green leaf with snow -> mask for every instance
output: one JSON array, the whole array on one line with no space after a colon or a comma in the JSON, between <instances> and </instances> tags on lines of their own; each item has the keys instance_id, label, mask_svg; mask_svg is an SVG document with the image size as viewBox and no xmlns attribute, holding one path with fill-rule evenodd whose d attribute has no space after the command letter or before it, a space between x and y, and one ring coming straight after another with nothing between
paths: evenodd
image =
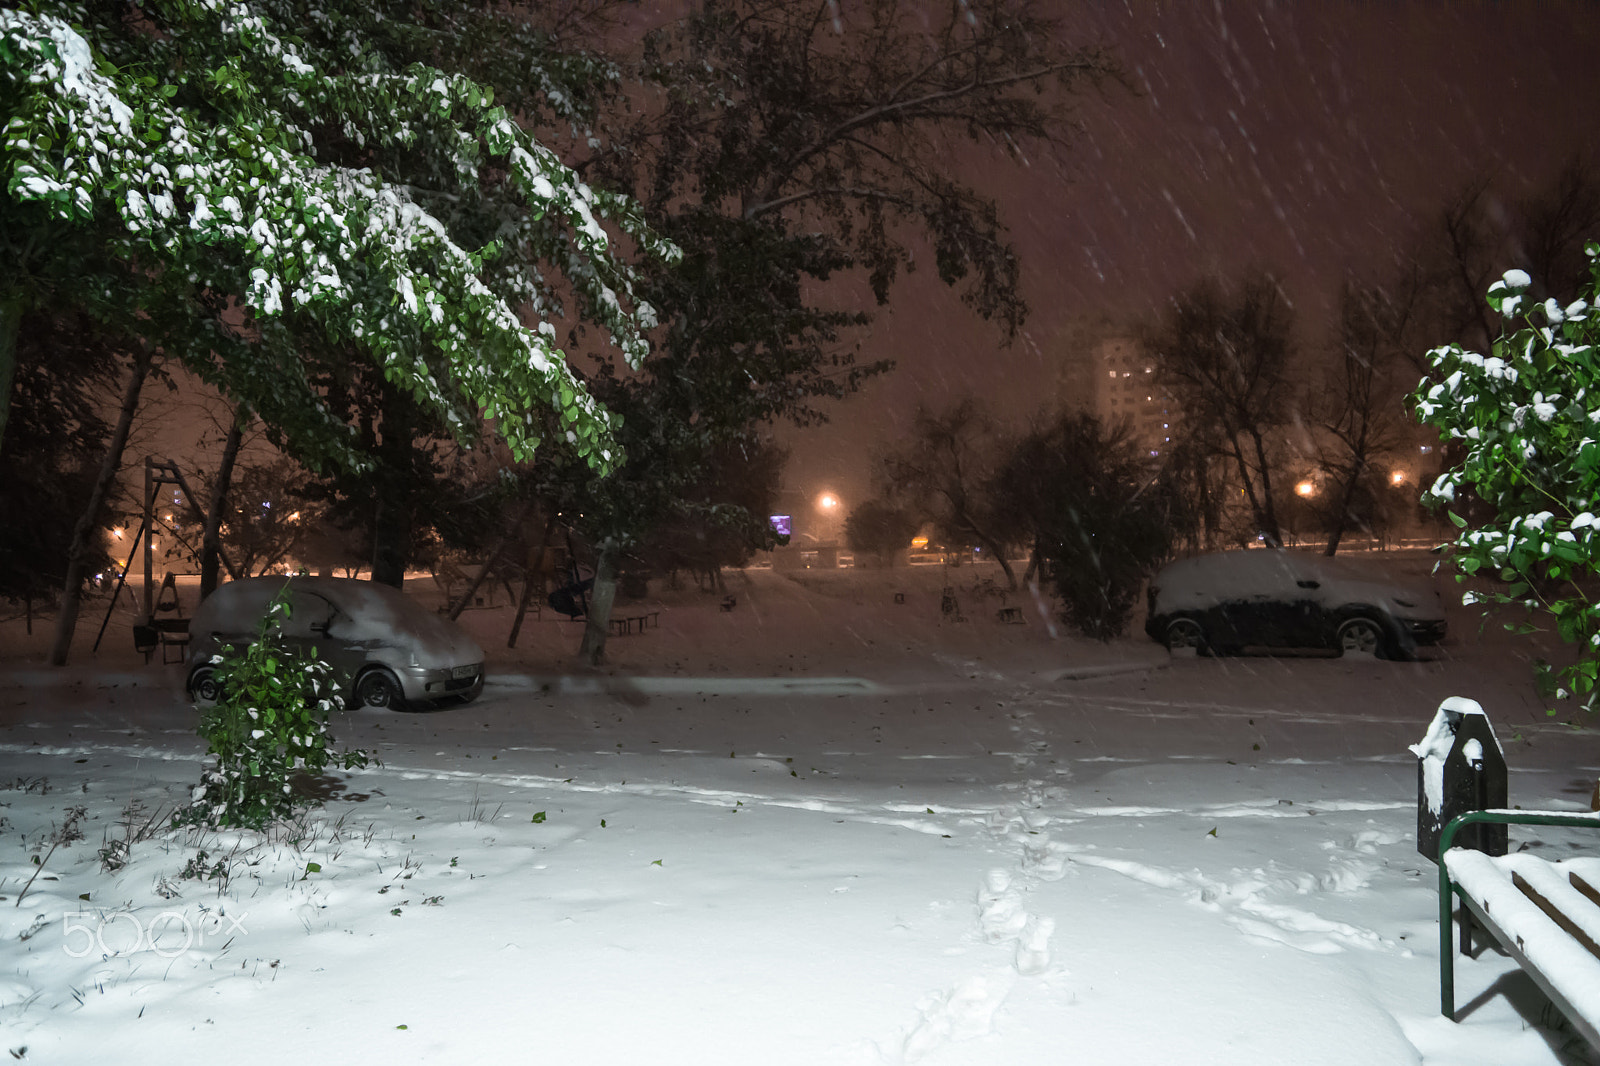
<instances>
[{"instance_id":1,"label":"green leaf with snow","mask_svg":"<svg viewBox=\"0 0 1600 1066\"><path fill-rule=\"evenodd\" d=\"M287 0L173 0L141 6L139 20L127 20L119 7L43 1L0 12L0 87L9 111L0 165L7 201L0 213L9 231L26 226L30 262L8 262L0 275L0 314L12 316L43 292L29 279L68 269L108 321L137 322L154 342L287 434L302 450L345 465L361 465L347 430L310 385L303 352L332 346L364 357L468 439L475 429L456 413L460 396L513 413L549 407L559 395L580 429L573 446L601 474L616 466L609 421L552 345L553 332L524 325L523 312L543 320L563 314L559 293L637 366L654 318L600 218L648 257L672 258L677 250L649 230L633 202L586 184L466 77L413 54L380 5L333 5L312 18ZM529 456L537 441L527 420L505 417L497 428L517 457ZM202 311L207 302L246 310L245 329ZM466 198L485 207L474 216L457 208ZM483 262L509 247L493 270Z\"/></svg>"},{"instance_id":2,"label":"green leaf with snow","mask_svg":"<svg viewBox=\"0 0 1600 1066\"><path fill-rule=\"evenodd\" d=\"M1597 657L1600 653L1600 607L1585 591L1600 566L1600 535L1594 510L1600 495L1600 444L1590 432L1600 420L1600 268L1600 244L1588 244L1588 282L1565 303L1553 298L1537 304L1527 298L1534 282L1525 271L1512 269L1490 287L1487 302L1505 318L1505 329L1485 356L1452 343L1429 352L1432 372L1411 397L1420 421L1435 427L1462 452L1458 465L1440 478L1426 498L1437 504L1453 497L1456 486L1469 488L1491 507L1496 517L1474 528L1453 512L1449 516L1459 531L1449 550L1463 574L1497 573L1506 584L1505 592L1467 593L1466 603L1519 604L1534 614L1553 615L1562 638L1578 647L1577 662L1564 668L1540 667L1541 689L1559 699L1577 698L1586 709L1595 710ZM1532 621L1505 624L1523 635L1541 631Z\"/></svg>"}]
</instances>

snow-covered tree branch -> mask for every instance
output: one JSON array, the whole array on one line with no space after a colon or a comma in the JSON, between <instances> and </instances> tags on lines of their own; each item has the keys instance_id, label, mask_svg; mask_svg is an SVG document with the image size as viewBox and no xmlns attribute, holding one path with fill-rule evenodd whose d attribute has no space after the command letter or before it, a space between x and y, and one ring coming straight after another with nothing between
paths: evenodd
<instances>
[{"instance_id":1,"label":"snow-covered tree branch","mask_svg":"<svg viewBox=\"0 0 1600 1066\"><path fill-rule=\"evenodd\" d=\"M633 274L614 252L601 220L610 220L648 255L670 258L676 250L646 229L631 201L585 185L472 80L417 62L398 69L365 45L362 19L383 20L382 12L355 5L331 11L296 3L163 0L142 6L143 23L114 16L97 26L81 4L42 3L0 12L0 93L8 116L1 165L7 196L46 235L35 256L51 255L50 232L101 226L117 235L108 248L136 259L150 278L185 279L192 290L224 294L247 314L244 329L277 319L315 330L323 344L350 345L382 367L385 375L468 437L479 415L493 419L516 455L528 456L539 443L539 407L551 406L568 443L601 473L617 464L610 419L569 370L548 319L524 326L519 309L542 310L545 279L496 268L498 260L547 263L633 365L643 359L655 312L634 294ZM451 183L475 197L496 188L501 224L468 240L372 167L351 165L321 149L331 132L360 151L444 149ZM177 353L250 406L267 411L276 374L228 364L190 346ZM0 308L6 315L29 298L33 262L0 267ZM127 317L161 317L145 304L158 285L120 300ZM347 429L321 410L322 430L337 440ZM349 462L354 453L320 449Z\"/></svg>"},{"instance_id":2,"label":"snow-covered tree branch","mask_svg":"<svg viewBox=\"0 0 1600 1066\"><path fill-rule=\"evenodd\" d=\"M1460 531L1452 546L1461 581L1474 574L1498 576L1508 588L1486 596L1467 591L1463 601L1521 605L1553 617L1562 638L1579 646L1578 662L1560 671L1541 663L1541 678L1555 698L1579 697L1591 711L1600 695L1600 606L1586 592L1600 562L1600 404L1596 387L1600 372L1600 321L1593 312L1600 295L1600 243L1587 244L1591 275L1582 292L1565 305L1554 299L1531 305L1526 296L1533 280L1522 270L1510 270L1488 289L1488 304L1506 320L1523 326L1494 340L1489 357L1450 344L1429 353L1437 377L1423 380L1413 398L1419 419L1465 447L1462 463L1442 474L1423 498L1429 503L1446 504L1467 486L1498 512L1494 521L1474 530L1452 513Z\"/></svg>"}]
</instances>

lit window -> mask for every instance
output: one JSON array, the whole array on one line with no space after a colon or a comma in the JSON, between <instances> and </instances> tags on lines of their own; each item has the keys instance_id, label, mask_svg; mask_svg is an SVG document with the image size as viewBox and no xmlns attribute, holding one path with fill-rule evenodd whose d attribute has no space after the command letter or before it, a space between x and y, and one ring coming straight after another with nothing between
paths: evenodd
<instances>
[{"instance_id":1,"label":"lit window","mask_svg":"<svg viewBox=\"0 0 1600 1066\"><path fill-rule=\"evenodd\" d=\"M1117 374L1116 370L1113 369L1108 372L1110 378L1116 378Z\"/></svg>"}]
</instances>

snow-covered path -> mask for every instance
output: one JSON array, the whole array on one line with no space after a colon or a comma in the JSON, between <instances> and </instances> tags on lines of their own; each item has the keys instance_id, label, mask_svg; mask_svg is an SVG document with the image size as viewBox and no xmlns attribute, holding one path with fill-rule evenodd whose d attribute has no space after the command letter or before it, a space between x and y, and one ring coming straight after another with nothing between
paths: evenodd
<instances>
[{"instance_id":1,"label":"snow-covered path","mask_svg":"<svg viewBox=\"0 0 1600 1066\"><path fill-rule=\"evenodd\" d=\"M1170 668L1069 683L985 667L916 681L832 678L501 679L473 706L425 715L356 711L336 724L339 739L377 751L383 765L339 778L322 813L265 843L237 834L170 835L136 843L122 871L101 873L94 853L131 801L150 809L180 800L198 770L190 713L164 685L0 686L0 803L8 803L0 892L14 900L52 826L72 804L87 806L86 840L55 853L19 908L0 904L0 941L12 945L0 1013L7 1048L28 1046L27 1062L96 1062L112 1040L120 1063L166 1062L187 1051L225 1047L234 1062L276 1062L302 1053L344 1061L753 1063L1262 1063L1561 1062L1549 1031L1530 1029L1508 1000L1492 996L1456 1027L1437 1018L1434 868L1414 851L1414 742L1451 679L1433 664L1176 660ZM1594 767L1595 731L1555 725L1507 698L1498 724L1515 768L1512 798L1563 803ZM1461 967L1463 1003L1510 969L1492 953Z\"/></svg>"}]
</instances>

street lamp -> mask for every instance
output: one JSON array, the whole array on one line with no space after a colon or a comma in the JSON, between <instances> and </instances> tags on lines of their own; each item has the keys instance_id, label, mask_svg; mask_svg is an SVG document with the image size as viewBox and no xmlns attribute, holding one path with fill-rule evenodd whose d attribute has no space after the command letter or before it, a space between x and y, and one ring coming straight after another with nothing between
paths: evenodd
<instances>
[{"instance_id":1,"label":"street lamp","mask_svg":"<svg viewBox=\"0 0 1600 1066\"><path fill-rule=\"evenodd\" d=\"M1304 480L1295 485L1295 492L1302 497L1311 497L1315 492L1315 486L1313 482L1309 480Z\"/></svg>"}]
</instances>

